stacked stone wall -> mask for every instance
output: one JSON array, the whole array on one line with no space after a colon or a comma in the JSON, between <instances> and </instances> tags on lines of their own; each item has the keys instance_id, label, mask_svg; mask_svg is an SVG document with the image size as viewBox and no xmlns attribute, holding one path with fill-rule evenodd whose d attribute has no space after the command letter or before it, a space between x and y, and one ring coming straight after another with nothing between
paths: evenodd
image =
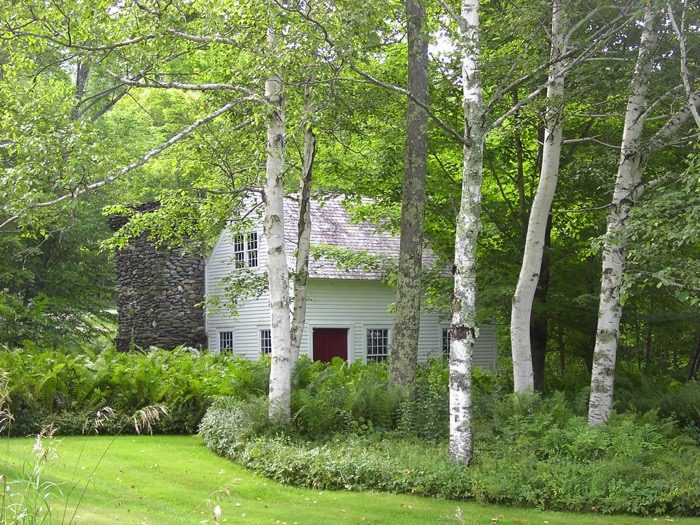
<instances>
[{"instance_id":1,"label":"stacked stone wall","mask_svg":"<svg viewBox=\"0 0 700 525\"><path fill-rule=\"evenodd\" d=\"M116 346L118 350L125 351L134 347L145 348L152 346L171 348L181 345L198 348L206 347L206 335L204 327L204 258L200 255L190 253L184 249L158 248L143 235L130 241L128 246L117 253L115 262L118 327ZM118 229L125 221L118 219L111 221L113 228Z\"/></svg>"}]
</instances>

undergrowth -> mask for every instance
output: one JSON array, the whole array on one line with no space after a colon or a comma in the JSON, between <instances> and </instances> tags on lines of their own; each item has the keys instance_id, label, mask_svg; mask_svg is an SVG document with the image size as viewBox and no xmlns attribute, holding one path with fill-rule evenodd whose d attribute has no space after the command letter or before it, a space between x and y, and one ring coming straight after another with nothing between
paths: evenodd
<instances>
[{"instance_id":1,"label":"undergrowth","mask_svg":"<svg viewBox=\"0 0 700 525\"><path fill-rule=\"evenodd\" d=\"M201 423L200 432L209 448L279 482L318 489L375 490L493 503L533 506L544 509L609 513L698 515L700 511L700 450L687 430L683 431L673 419L659 417L658 409L614 415L606 427L590 428L584 416L562 392L548 397L509 394L496 376L477 371L474 378L475 461L467 468L449 461L447 449L447 371L444 364L437 362L421 365L413 392L391 389L385 368L336 362L329 365L304 362L295 375L294 415L291 433L267 426L265 398L224 399L214 404Z\"/></svg>"},{"instance_id":2,"label":"undergrowth","mask_svg":"<svg viewBox=\"0 0 700 525\"><path fill-rule=\"evenodd\" d=\"M87 349L81 353L32 350L0 351L0 369L7 372L7 405L14 418L10 430L16 436L36 435L43 428L52 426L58 434L80 434L90 430L90 423L105 406L114 411L102 426L101 433L135 432L132 422L132 414L151 406L163 406L166 411L150 430L156 433L194 433L207 408L218 396L231 396L242 399L266 393L269 374L269 364L264 361L249 361L186 349L122 353L111 350L96 352Z\"/></svg>"}]
</instances>

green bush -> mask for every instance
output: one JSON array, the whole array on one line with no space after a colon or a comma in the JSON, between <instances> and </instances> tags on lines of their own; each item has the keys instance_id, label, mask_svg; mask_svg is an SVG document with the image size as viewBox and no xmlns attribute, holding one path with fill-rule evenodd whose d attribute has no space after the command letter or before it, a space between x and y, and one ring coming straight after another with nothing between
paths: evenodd
<instances>
[{"instance_id":1,"label":"green bush","mask_svg":"<svg viewBox=\"0 0 700 525\"><path fill-rule=\"evenodd\" d=\"M684 384L672 378L664 376L656 377L648 377L637 371L628 371L616 380L616 392L615 399L618 410L627 411L646 412L652 410L657 410L660 417L672 419L700 444L700 383L694 380Z\"/></svg>"},{"instance_id":2,"label":"green bush","mask_svg":"<svg viewBox=\"0 0 700 525\"><path fill-rule=\"evenodd\" d=\"M402 429L398 432L337 433L314 441L286 435L259 434L261 426L252 431L247 419L234 416L232 428L225 422L200 429L207 443L219 453L275 480L285 483L319 489L378 490L454 499L473 499L480 502L533 506L545 509L610 513L699 515L700 511L700 450L669 420L659 419L655 413L615 415L605 427L589 428L585 419L571 410L563 393L546 399L533 394L505 396L488 404L488 409L480 410L475 419L475 461L467 468L449 462L445 440L419 438ZM223 419L212 411L212 420ZM425 389L424 378L417 382Z\"/></svg>"},{"instance_id":3,"label":"green bush","mask_svg":"<svg viewBox=\"0 0 700 525\"><path fill-rule=\"evenodd\" d=\"M302 357L294 373L292 397L293 430L299 433L318 437L341 431L361 432L395 429L398 422L400 406L404 397L404 391L390 383L387 367L381 364L348 363L335 358L331 364L310 361Z\"/></svg>"},{"instance_id":4,"label":"green bush","mask_svg":"<svg viewBox=\"0 0 700 525\"><path fill-rule=\"evenodd\" d=\"M208 409L199 426L199 433L203 436L206 446L221 455L226 455L231 451L239 448L254 437L263 434L269 427L267 412L267 399L262 397L252 397L246 400L240 400L233 397L224 397L216 400Z\"/></svg>"},{"instance_id":5,"label":"green bush","mask_svg":"<svg viewBox=\"0 0 700 525\"><path fill-rule=\"evenodd\" d=\"M61 435L93 430L95 414L106 406L114 412L112 416L104 420L99 433L133 432L132 416L145 407L162 406L166 411L152 426L152 431L158 433L194 433L207 408L219 396L231 396L241 399L266 393L269 374L269 361L250 361L186 349L170 351L158 350L143 352L121 353L111 350L97 352L88 350L64 353L52 351L28 350L0 351L0 370L7 371L9 394L8 408L15 418L9 430L15 435L32 435L51 423Z\"/></svg>"}]
</instances>

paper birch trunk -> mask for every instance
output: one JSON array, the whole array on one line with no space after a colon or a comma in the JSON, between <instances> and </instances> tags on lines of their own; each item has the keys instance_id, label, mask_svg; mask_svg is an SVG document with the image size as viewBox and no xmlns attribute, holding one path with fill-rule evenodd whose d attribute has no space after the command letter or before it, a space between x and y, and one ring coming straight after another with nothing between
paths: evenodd
<instances>
[{"instance_id":1,"label":"paper birch trunk","mask_svg":"<svg viewBox=\"0 0 700 525\"><path fill-rule=\"evenodd\" d=\"M514 392L534 391L533 363L531 347L530 330L533 303L539 279L543 255L548 218L556 189L563 136L563 104L565 73L566 66L561 58L566 52L562 1L555 0L552 5L552 22L551 67L548 81L542 165L539 181L530 212L522 264L512 304L510 332L513 364Z\"/></svg>"},{"instance_id":2,"label":"paper birch trunk","mask_svg":"<svg viewBox=\"0 0 700 525\"><path fill-rule=\"evenodd\" d=\"M407 108L407 125L399 258L391 355L391 379L396 384L408 386L414 382L416 373L422 290L421 282L423 231L427 169L428 113L417 103L409 97ZM428 103L428 42L426 32L426 19L425 0L406 0L406 10L408 18L408 89L415 99L425 105Z\"/></svg>"},{"instance_id":3,"label":"paper birch trunk","mask_svg":"<svg viewBox=\"0 0 700 525\"><path fill-rule=\"evenodd\" d=\"M460 208L457 219L454 276L453 314L451 328L450 365L450 455L452 460L468 464L472 457L472 426L471 373L474 343L477 337L476 316L476 271L477 239L480 223L481 192L485 125L484 121L485 115L480 74L479 29L479 0L463 0L460 17L460 40L462 60L463 106L465 125L465 141L468 145L464 149L462 190Z\"/></svg>"},{"instance_id":4,"label":"paper birch trunk","mask_svg":"<svg viewBox=\"0 0 700 525\"><path fill-rule=\"evenodd\" d=\"M660 37L655 27L659 12L648 6L645 10L644 23L638 56L631 84L625 116L620 158L611 207L607 217L607 228L603 246L603 257L597 328L593 359L590 397L589 401L588 422L591 426L606 423L612 410L614 376L622 310L620 300L620 291L626 263L627 223L631 208L641 192L644 152L642 146L642 136L647 116L647 98L648 80L653 64L653 55Z\"/></svg>"},{"instance_id":5,"label":"paper birch trunk","mask_svg":"<svg viewBox=\"0 0 700 525\"><path fill-rule=\"evenodd\" d=\"M297 234L297 251L295 272L293 281L294 289L294 298L291 331L291 353L292 369L298 360L301 342L304 329L307 300L307 291L311 230L310 199L310 192L316 148L316 137L310 120L315 108L310 101L310 93L306 89L305 96L306 100L305 109L308 119L304 126L304 141L303 160L299 194L299 216Z\"/></svg>"},{"instance_id":6,"label":"paper birch trunk","mask_svg":"<svg viewBox=\"0 0 700 525\"><path fill-rule=\"evenodd\" d=\"M284 232L284 210L283 206L284 190L285 152L285 123L283 90L281 78L276 74L272 74L265 83L265 95L269 105L267 121L267 145L266 178L264 193L264 232L267 242L267 266L269 285L271 341L272 346L269 388L269 418L273 423L288 424L291 416L291 377L292 367L290 334L289 283ZM271 49L275 47L276 37L270 29L268 36Z\"/></svg>"}]
</instances>

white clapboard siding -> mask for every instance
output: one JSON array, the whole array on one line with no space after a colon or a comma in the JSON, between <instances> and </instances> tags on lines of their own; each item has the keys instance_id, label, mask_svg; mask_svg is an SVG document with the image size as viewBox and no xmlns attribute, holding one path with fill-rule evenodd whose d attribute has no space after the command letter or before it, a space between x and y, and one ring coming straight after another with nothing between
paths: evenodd
<instances>
[{"instance_id":1,"label":"white clapboard siding","mask_svg":"<svg viewBox=\"0 0 700 525\"><path fill-rule=\"evenodd\" d=\"M310 337L312 328L348 328L348 361L366 361L366 330L373 328L388 328L390 340L394 316L388 310L395 299L393 290L380 282L377 275L361 270L340 270L328 261L311 260L306 322L300 352L312 356ZM219 332L234 332L234 353L248 358L257 359L260 354L260 330L269 328L269 299L267 293L259 298L240 300L236 306L237 316L232 315L228 303L224 279L234 271L233 225L223 231L206 263L205 282L207 301L206 328L210 350L219 351ZM389 255L398 250L398 239L374 230L371 225L352 222L338 199L320 205L312 202L312 213L316 222L312 227L312 244L328 242L350 249L365 249L371 253ZM449 319L440 319L437 313L425 312L421 315L419 343L419 360L424 361L431 356L438 358L442 355L442 330L449 327ZM496 353L495 325L486 325L481 327L474 355L474 366L495 370ZM293 270L297 209L292 202L287 202L285 208L285 225L289 267ZM258 266L251 271L263 273L266 267L266 241L259 219L254 229L241 232L256 231L258 235Z\"/></svg>"},{"instance_id":2,"label":"white clapboard siding","mask_svg":"<svg viewBox=\"0 0 700 525\"><path fill-rule=\"evenodd\" d=\"M394 298L393 290L377 281L312 279L309 283L309 298L305 328L301 346L301 355L313 355L310 342L313 328L348 328L348 358L350 362L366 360L366 330L373 328L385 328L392 332L393 316L388 309ZM244 300L238 307L239 314L237 318L219 314L209 317L208 330L209 348L217 352L219 347L219 331L234 331L234 351L237 355L254 359L260 357L260 330L269 328L269 298L265 295L259 298ZM429 312L422 314L419 341L419 360L424 361L431 357L439 358L442 354L442 329L449 327L449 322L440 320L437 314ZM474 356L474 366L494 370L496 353L495 338L495 325L485 325L481 329Z\"/></svg>"}]
</instances>

